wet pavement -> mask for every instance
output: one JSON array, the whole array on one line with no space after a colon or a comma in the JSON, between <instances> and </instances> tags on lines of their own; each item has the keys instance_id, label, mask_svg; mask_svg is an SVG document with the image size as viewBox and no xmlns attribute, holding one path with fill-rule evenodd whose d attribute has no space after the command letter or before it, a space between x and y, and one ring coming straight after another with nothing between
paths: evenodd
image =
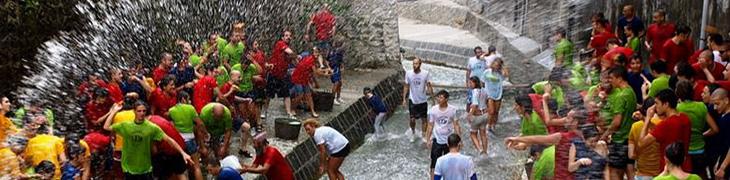
<instances>
[{"instance_id":1,"label":"wet pavement","mask_svg":"<svg viewBox=\"0 0 730 180\"><path fill-rule=\"evenodd\" d=\"M420 138L414 141L408 126L408 111L401 107L395 111L394 115L384 123L387 136L382 139L376 139L371 136L366 140L364 144L350 154L343 163L341 170L347 179L421 179L428 178L429 174L430 150ZM511 151L506 149L503 143L505 137L519 135L519 118L513 111L511 98L505 98L500 112L500 116L497 126L494 131L489 133L489 144L488 155L478 156L469 137L469 133L464 111L465 104L463 92L452 92L452 99L449 103L458 109L457 113L462 129L461 135L463 144L462 153L474 157L478 179L526 179L522 165L526 158L526 152ZM418 121L416 129L418 132L421 125ZM419 138L421 133L416 133ZM325 175L322 179L328 179Z\"/></svg>"}]
</instances>

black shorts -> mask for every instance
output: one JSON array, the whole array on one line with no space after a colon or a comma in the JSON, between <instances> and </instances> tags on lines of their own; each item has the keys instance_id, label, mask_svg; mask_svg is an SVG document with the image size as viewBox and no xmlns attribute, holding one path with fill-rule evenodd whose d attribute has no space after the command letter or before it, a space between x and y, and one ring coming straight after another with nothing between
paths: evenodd
<instances>
[{"instance_id":1,"label":"black shorts","mask_svg":"<svg viewBox=\"0 0 730 180\"><path fill-rule=\"evenodd\" d=\"M449 151L448 145L446 144L440 144L436 143L436 139L432 139L431 154L430 159L431 157L430 168L435 168L436 162L438 158L448 153Z\"/></svg>"},{"instance_id":2,"label":"black shorts","mask_svg":"<svg viewBox=\"0 0 730 180\"><path fill-rule=\"evenodd\" d=\"M127 180L154 180L154 178L151 173L139 174L134 174L124 173L124 179Z\"/></svg>"},{"instance_id":3,"label":"black shorts","mask_svg":"<svg viewBox=\"0 0 730 180\"><path fill-rule=\"evenodd\" d=\"M182 174L187 170L186 162L184 160L181 154L173 155L167 155L163 153L152 156L153 172L154 176L163 179L167 179L173 175Z\"/></svg>"},{"instance_id":4,"label":"black shorts","mask_svg":"<svg viewBox=\"0 0 730 180\"><path fill-rule=\"evenodd\" d=\"M423 118L424 121L427 117L427 111L428 107L427 102L426 102L419 104L413 104L413 103L410 99L409 102L409 108L410 118L414 119Z\"/></svg>"},{"instance_id":5,"label":"black shorts","mask_svg":"<svg viewBox=\"0 0 730 180\"><path fill-rule=\"evenodd\" d=\"M266 94L268 98L283 97L283 98L290 97L289 91L290 89L291 84L288 79L288 77L282 80L272 77L267 78Z\"/></svg>"},{"instance_id":6,"label":"black shorts","mask_svg":"<svg viewBox=\"0 0 730 180\"><path fill-rule=\"evenodd\" d=\"M349 142L345 147L338 152L331 154L330 156L334 157L338 157L338 158L342 157L343 158L349 155L350 151L350 147Z\"/></svg>"},{"instance_id":7,"label":"black shorts","mask_svg":"<svg viewBox=\"0 0 730 180\"><path fill-rule=\"evenodd\" d=\"M613 142L608 145L609 150L608 159L608 164L610 167L617 168L626 168L627 164L631 164L632 160L628 158L628 145L626 142L622 143L613 143Z\"/></svg>"}]
</instances>

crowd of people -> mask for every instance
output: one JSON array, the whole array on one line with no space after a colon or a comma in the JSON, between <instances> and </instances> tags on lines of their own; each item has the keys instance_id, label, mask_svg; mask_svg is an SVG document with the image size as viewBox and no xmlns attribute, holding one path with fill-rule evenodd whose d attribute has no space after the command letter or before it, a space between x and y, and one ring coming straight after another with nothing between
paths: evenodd
<instances>
[{"instance_id":1,"label":"crowd of people","mask_svg":"<svg viewBox=\"0 0 730 180\"><path fill-rule=\"evenodd\" d=\"M222 179L242 179L244 173L259 173L270 179L294 179L293 172L279 150L268 143L265 122L271 99L282 98L287 118L296 119L299 109L307 111L305 127L319 144L330 143L337 133L321 127L316 120L319 116L315 110L312 95L313 90L319 88L315 76L328 76L333 84L331 91L336 97L332 103L338 105L344 102L340 96L344 53L341 42L335 40L336 19L326 3L311 15L304 37L306 49L297 52L290 46L293 38L292 31L284 30L269 53L265 52L256 38L245 34L245 25L239 22L233 23L229 33L212 33L200 44L177 39L181 54L163 53L158 64L150 70L138 62L127 68L111 69L107 75L89 74L74 92L83 110L83 120L85 127L68 127L73 129L85 128L85 133L55 133L53 110L44 106L41 101L31 100L28 105L18 108L12 106L8 97L2 97L0 114L0 179L120 179L204 179L205 174ZM329 167L339 166L349 150L346 139L340 134L337 139L338 146L326 145L331 155ZM232 136L236 133L241 134L239 151L231 154ZM254 158L253 164L242 164L237 157ZM314 27L315 38L309 38L310 27ZM329 171L332 176L339 171ZM256 154L248 153L251 148Z\"/></svg>"},{"instance_id":2,"label":"crowd of people","mask_svg":"<svg viewBox=\"0 0 730 180\"><path fill-rule=\"evenodd\" d=\"M125 69L111 69L106 77L90 73L75 92L84 109L85 134L55 135L53 111L38 101L30 101L28 105L14 109L6 96L0 101L0 177L12 179L116 179L204 179L204 173L220 179L243 179L243 173L261 173L269 179L294 179L292 169L277 148L269 144L265 124L270 100L282 97L288 118L296 119L299 106L310 115L302 123L306 133L312 137L319 152L319 172L327 174L330 179L345 179L339 168L351 151L350 141L335 129L320 124L312 95L318 85L315 76L330 76L335 106L344 102L340 96L344 53L341 42L334 41L336 18L325 5L311 16L305 32L315 26L315 38L304 37L311 47L298 53L290 46L293 35L291 31L284 30L267 56L256 39L246 35L244 23L234 23L227 38L215 32L194 48L192 43L182 40L176 42L182 50L180 55L162 53L159 64L150 71L138 63ZM646 27L631 5L626 5L615 27L599 12L592 17L592 36L586 48L578 52L564 30L558 29L552 39L556 43L554 53L555 65L546 81L537 82L514 97L514 110L521 116L520 135L506 138L505 143L509 149L530 151L525 169L530 179L727 179L726 173L730 164L730 99L730 51L730 42L718 33L709 33L704 48L694 50L690 27L667 21L663 10L653 12L653 23ZM449 103L450 93L444 89L434 93L429 72L421 68L422 60L416 57L412 69L405 73L402 104L409 110L411 143L421 134L423 143L430 149L430 179L477 179L471 157L461 153L461 126L456 107ZM497 125L503 92L510 74L496 48L490 45L486 52L480 47L474 47L474 56L468 60L465 82L467 89L466 119L470 140L479 155L487 155L490 133ZM373 112L375 137L381 138L385 132L382 124L389 110L381 98L369 88L363 88L363 96ZM241 136L237 154L230 153L232 137L237 131ZM253 164L241 164L239 157L254 158ZM421 129L418 134L415 127L420 119Z\"/></svg>"},{"instance_id":3,"label":"crowd of people","mask_svg":"<svg viewBox=\"0 0 730 180\"><path fill-rule=\"evenodd\" d=\"M515 109L522 118L520 136L506 138L505 143L512 150L529 150L530 162L524 167L532 179L728 179L726 173L730 164L728 136L730 132L730 110L728 94L730 87L730 70L727 65L730 60L730 41L717 32L708 32L703 48L695 49L689 26L667 22L665 12L661 10L653 11L652 24L645 26L632 5L625 5L623 9L623 15L615 23L616 27L599 12L592 17L592 36L586 48L577 52L563 29L555 33L555 65L546 81L534 83L530 88L515 97Z\"/></svg>"}]
</instances>

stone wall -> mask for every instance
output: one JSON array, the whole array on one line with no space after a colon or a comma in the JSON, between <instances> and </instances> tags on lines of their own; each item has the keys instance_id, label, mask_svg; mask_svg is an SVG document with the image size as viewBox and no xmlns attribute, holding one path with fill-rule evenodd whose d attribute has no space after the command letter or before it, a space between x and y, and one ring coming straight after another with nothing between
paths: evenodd
<instances>
[{"instance_id":1,"label":"stone wall","mask_svg":"<svg viewBox=\"0 0 730 180\"><path fill-rule=\"evenodd\" d=\"M374 131L373 126L373 122L367 114L371 111L364 98L360 98L345 110L325 125L329 126L337 130L344 135L350 142L351 147L353 151L359 147L364 142L366 134ZM287 155L286 158L293 170L297 180L315 179L319 178L318 172L319 164L319 153L317 148L312 139L313 138L309 138L295 147L292 152ZM403 70L390 76L379 83L373 88L374 94L381 96L389 110L396 109L402 100L402 78L404 74ZM391 110L387 117L393 115ZM263 177L258 178L263 180Z\"/></svg>"},{"instance_id":2,"label":"stone wall","mask_svg":"<svg viewBox=\"0 0 730 180\"><path fill-rule=\"evenodd\" d=\"M472 8L465 8L470 6L465 6L449 1L423 0L425 1L403 2L399 3L398 10L401 16L422 21L429 23L447 25L469 31L480 40L496 47L503 56L505 60L505 64L510 68L512 77L526 77L511 79L513 83L520 84L528 84L547 77L547 69L536 63L530 63L533 57L541 51L540 44L530 38L521 36L511 31L511 29L484 17ZM466 59L454 59L454 62L448 57L445 59L429 59L442 63L453 65L466 66ZM445 48L447 51L449 47L420 42L422 43L410 43L420 46L416 48L427 48L439 50L439 48ZM450 18L437 18L438 16L448 17ZM436 57L441 56L447 57L444 55L436 55ZM424 11L419 11L419 9L424 9Z\"/></svg>"}]
</instances>

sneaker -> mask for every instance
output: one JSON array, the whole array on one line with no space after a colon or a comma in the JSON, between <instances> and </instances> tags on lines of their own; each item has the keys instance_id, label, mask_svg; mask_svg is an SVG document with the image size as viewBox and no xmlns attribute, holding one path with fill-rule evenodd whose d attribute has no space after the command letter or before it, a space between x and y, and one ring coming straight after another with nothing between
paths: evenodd
<instances>
[{"instance_id":1,"label":"sneaker","mask_svg":"<svg viewBox=\"0 0 730 180\"><path fill-rule=\"evenodd\" d=\"M343 101L342 98L337 98L336 101L338 101L340 103L344 103L344 99Z\"/></svg>"},{"instance_id":2,"label":"sneaker","mask_svg":"<svg viewBox=\"0 0 730 180\"><path fill-rule=\"evenodd\" d=\"M334 100L333 103L335 105L341 105L341 103L336 100Z\"/></svg>"},{"instance_id":3,"label":"sneaker","mask_svg":"<svg viewBox=\"0 0 730 180\"><path fill-rule=\"evenodd\" d=\"M266 115L265 114L261 114L260 117L261 119L265 119L266 117Z\"/></svg>"},{"instance_id":4,"label":"sneaker","mask_svg":"<svg viewBox=\"0 0 730 180\"><path fill-rule=\"evenodd\" d=\"M247 151L243 150L239 150L238 153L239 155L244 157L247 158L252 158L252 155Z\"/></svg>"}]
</instances>

